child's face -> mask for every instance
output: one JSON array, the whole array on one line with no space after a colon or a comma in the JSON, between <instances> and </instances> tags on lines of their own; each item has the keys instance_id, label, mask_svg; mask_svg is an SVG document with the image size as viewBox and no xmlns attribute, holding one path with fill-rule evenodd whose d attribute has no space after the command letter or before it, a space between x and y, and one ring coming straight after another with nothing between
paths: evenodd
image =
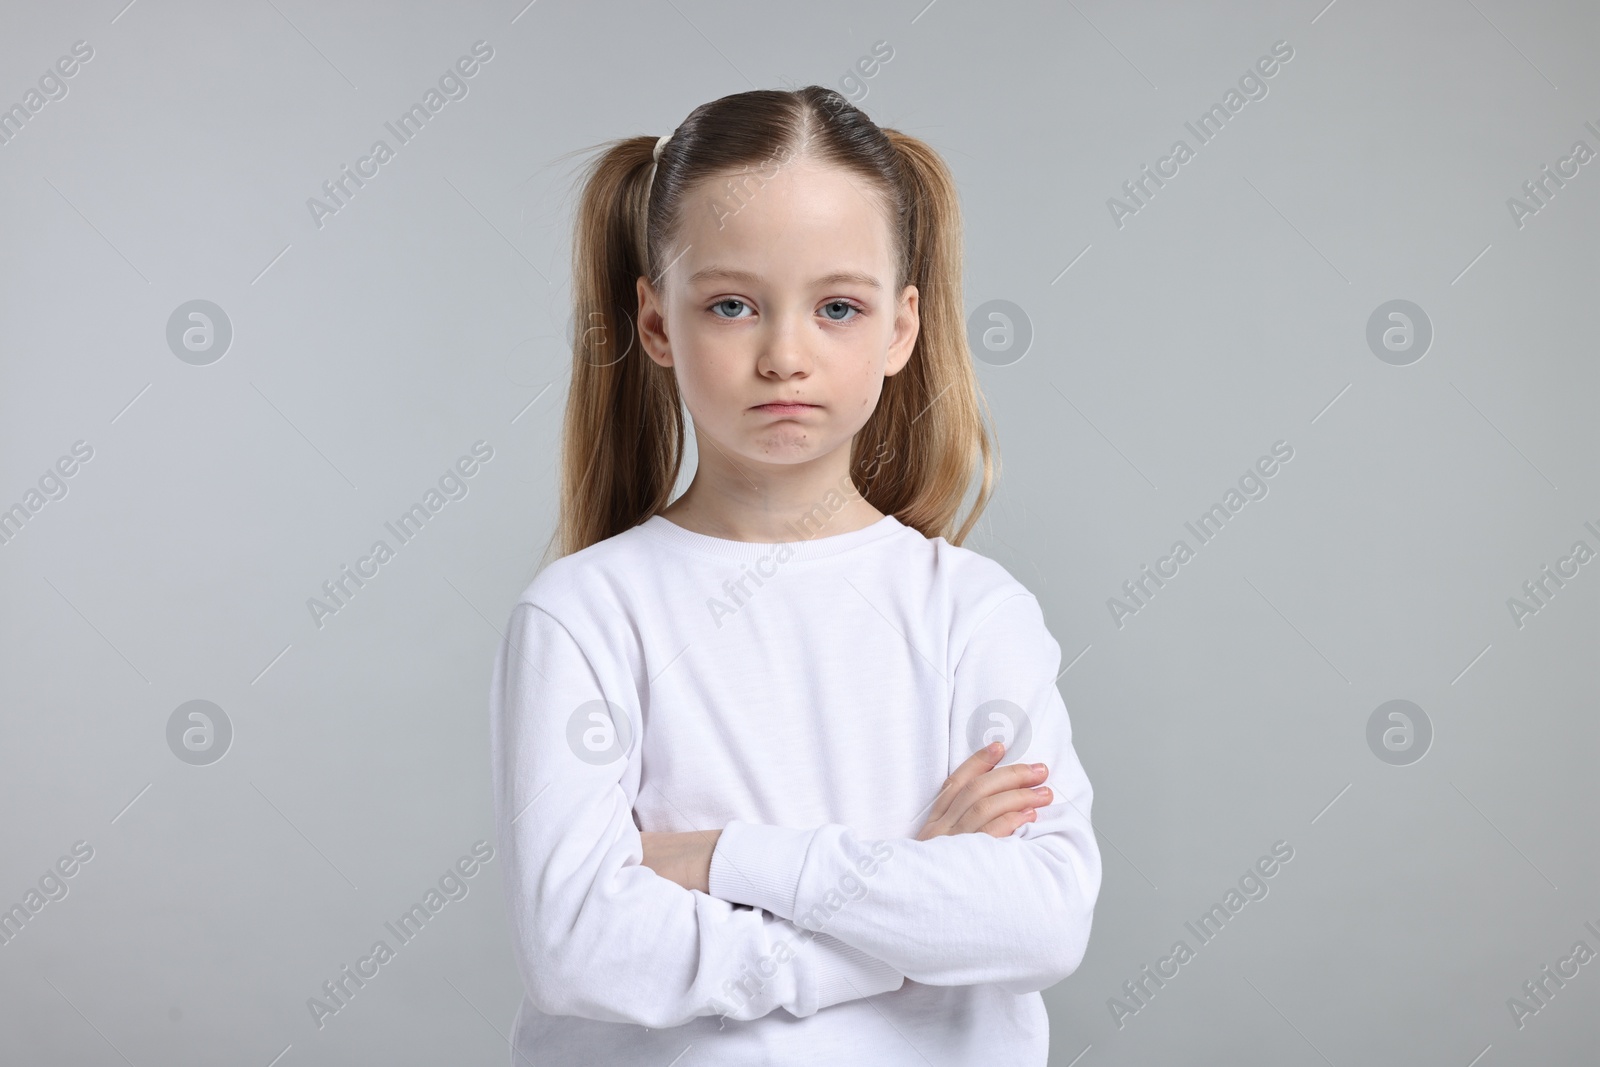
<instances>
[{"instance_id":1,"label":"child's face","mask_svg":"<svg viewBox=\"0 0 1600 1067\"><path fill-rule=\"evenodd\" d=\"M878 195L844 170L793 158L781 166L754 169L730 183L726 176L702 182L687 198L678 242L665 256L670 265L658 285L639 278L640 338L652 360L674 369L698 437L708 436L727 459L752 464L798 464L828 456L849 443L876 408L884 377L898 372L908 360L918 331L916 287L893 291L896 251ZM796 400L814 406L793 412L765 410L760 405ZM702 464L712 451L701 446Z\"/></svg>"}]
</instances>

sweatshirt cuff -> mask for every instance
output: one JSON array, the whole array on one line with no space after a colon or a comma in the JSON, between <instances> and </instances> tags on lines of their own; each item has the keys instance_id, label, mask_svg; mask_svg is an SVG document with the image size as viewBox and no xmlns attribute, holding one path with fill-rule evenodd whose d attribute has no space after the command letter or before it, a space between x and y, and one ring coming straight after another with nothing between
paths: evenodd
<instances>
[{"instance_id":1,"label":"sweatshirt cuff","mask_svg":"<svg viewBox=\"0 0 1600 1067\"><path fill-rule=\"evenodd\" d=\"M788 920L793 920L801 870L817 829L804 830L732 820L723 828L713 852L708 877L709 895L728 902L756 907Z\"/></svg>"},{"instance_id":2,"label":"sweatshirt cuff","mask_svg":"<svg viewBox=\"0 0 1600 1067\"><path fill-rule=\"evenodd\" d=\"M820 934L813 938L809 947L816 955L814 978L817 1010L850 1000L868 997L900 989L906 977L889 964L842 941Z\"/></svg>"}]
</instances>

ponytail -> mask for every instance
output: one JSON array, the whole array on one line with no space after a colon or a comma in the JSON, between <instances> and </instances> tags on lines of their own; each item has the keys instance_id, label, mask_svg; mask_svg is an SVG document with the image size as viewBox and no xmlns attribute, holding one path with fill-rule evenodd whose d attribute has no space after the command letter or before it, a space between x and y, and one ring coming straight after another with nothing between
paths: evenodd
<instances>
[{"instance_id":1,"label":"ponytail","mask_svg":"<svg viewBox=\"0 0 1600 1067\"><path fill-rule=\"evenodd\" d=\"M562 557L624 531L666 506L682 462L685 438L680 395L673 372L645 357L635 329L636 279L646 273L646 201L655 138L633 137L611 143L587 170L574 226L572 371L562 430L560 474L560 519L552 545Z\"/></svg>"}]
</instances>

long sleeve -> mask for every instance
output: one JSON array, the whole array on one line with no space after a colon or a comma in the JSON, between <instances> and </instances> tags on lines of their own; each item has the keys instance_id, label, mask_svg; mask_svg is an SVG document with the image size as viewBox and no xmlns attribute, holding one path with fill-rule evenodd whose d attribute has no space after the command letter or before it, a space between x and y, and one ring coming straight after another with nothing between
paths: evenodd
<instances>
[{"instance_id":1,"label":"long sleeve","mask_svg":"<svg viewBox=\"0 0 1600 1067\"><path fill-rule=\"evenodd\" d=\"M540 1012L666 1029L709 1014L750 1021L780 1007L800 1018L833 1004L900 988L905 976L871 954L828 935L804 930L791 921L682 887L642 865L642 842L632 811L639 782L639 692L621 657L586 653L562 623L537 605L523 601L514 608L496 660L491 690L491 745L495 816L514 953L530 1001Z\"/></svg>"},{"instance_id":2,"label":"long sleeve","mask_svg":"<svg viewBox=\"0 0 1600 1067\"><path fill-rule=\"evenodd\" d=\"M929 838L863 841L845 825L831 824L804 830L735 820L725 827L712 856L710 895L732 902L748 904L829 934L885 962L918 983L947 986L992 983L1015 995L1047 988L1076 970L1084 955L1101 880L1101 859L1089 818L1093 792L1072 745L1068 713L1055 685L1061 653L1032 594L1024 590L1001 601L977 626L958 655L951 685L949 772L996 737L1010 742L1002 762L1047 763L1053 802L1039 809L1037 818L1003 839L979 832ZM924 819L942 783L932 783Z\"/></svg>"}]
</instances>

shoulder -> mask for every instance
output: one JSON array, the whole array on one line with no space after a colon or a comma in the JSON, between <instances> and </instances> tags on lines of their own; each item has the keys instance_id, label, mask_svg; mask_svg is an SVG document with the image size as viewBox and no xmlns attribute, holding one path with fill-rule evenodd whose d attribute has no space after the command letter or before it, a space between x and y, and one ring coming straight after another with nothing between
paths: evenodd
<instances>
[{"instance_id":1,"label":"shoulder","mask_svg":"<svg viewBox=\"0 0 1600 1067\"><path fill-rule=\"evenodd\" d=\"M948 644L956 660L978 635L984 640L1014 641L1025 645L1050 639L1041 607L1035 595L1001 563L973 549L950 544L942 536L925 540L938 597L943 601L944 616L948 621Z\"/></svg>"},{"instance_id":2,"label":"shoulder","mask_svg":"<svg viewBox=\"0 0 1600 1067\"><path fill-rule=\"evenodd\" d=\"M1033 593L1001 563L975 550L950 544L942 537L927 539L928 550L935 570L952 600L952 605L961 609L964 615L985 614L1005 601L1018 596L1033 599Z\"/></svg>"},{"instance_id":3,"label":"shoulder","mask_svg":"<svg viewBox=\"0 0 1600 1067\"><path fill-rule=\"evenodd\" d=\"M516 607L532 606L564 622L605 609L605 605L614 601L619 590L628 587L631 578L650 565L650 558L638 526L575 552L553 560L541 569L519 595Z\"/></svg>"}]
</instances>

